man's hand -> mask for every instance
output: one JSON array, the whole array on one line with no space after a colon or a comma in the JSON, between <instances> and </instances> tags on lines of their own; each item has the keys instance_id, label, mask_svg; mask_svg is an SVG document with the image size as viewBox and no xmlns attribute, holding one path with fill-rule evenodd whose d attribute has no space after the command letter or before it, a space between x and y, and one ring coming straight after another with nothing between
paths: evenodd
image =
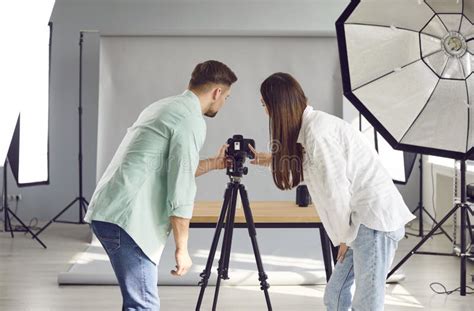
<instances>
[{"instance_id":1,"label":"man's hand","mask_svg":"<svg viewBox=\"0 0 474 311\"><path fill-rule=\"evenodd\" d=\"M226 153L227 149L229 146L228 144L224 144L219 150L217 156L213 159L215 162L215 169L223 169L227 168L228 158L227 160Z\"/></svg>"},{"instance_id":2,"label":"man's hand","mask_svg":"<svg viewBox=\"0 0 474 311\"><path fill-rule=\"evenodd\" d=\"M197 177L207 173L213 170L224 169L227 167L228 159L225 154L228 147L228 146L229 145L225 144L219 149L217 156L215 157L203 160L200 161L197 169L195 175Z\"/></svg>"},{"instance_id":3,"label":"man's hand","mask_svg":"<svg viewBox=\"0 0 474 311\"><path fill-rule=\"evenodd\" d=\"M342 263L345 257L345 255L348 249L348 247L345 243L341 243L339 246L338 254L337 257L337 261L341 263Z\"/></svg>"},{"instance_id":4,"label":"man's hand","mask_svg":"<svg viewBox=\"0 0 474 311\"><path fill-rule=\"evenodd\" d=\"M187 273L192 264L191 259L187 250L188 248L187 241L188 243L189 230L189 226L190 220L188 219L172 216L170 220L172 227L175 240L176 248L175 256L176 260L176 269L171 271L171 274L175 276L181 276Z\"/></svg>"},{"instance_id":5,"label":"man's hand","mask_svg":"<svg viewBox=\"0 0 474 311\"><path fill-rule=\"evenodd\" d=\"M272 154L270 153L258 152L249 144L248 146L254 156L254 160L250 161L251 164L263 166L268 167L271 165L272 161Z\"/></svg>"},{"instance_id":6,"label":"man's hand","mask_svg":"<svg viewBox=\"0 0 474 311\"><path fill-rule=\"evenodd\" d=\"M185 250L180 249L176 249L175 254L176 264L176 268L175 270L171 270L171 274L174 276L183 276L188 272L192 265L192 261L186 248Z\"/></svg>"}]
</instances>

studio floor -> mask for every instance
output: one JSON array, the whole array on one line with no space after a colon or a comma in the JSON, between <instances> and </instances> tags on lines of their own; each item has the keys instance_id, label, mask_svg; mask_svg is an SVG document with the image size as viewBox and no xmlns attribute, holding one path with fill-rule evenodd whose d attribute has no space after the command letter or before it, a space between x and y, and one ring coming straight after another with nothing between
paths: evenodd
<instances>
[{"instance_id":1,"label":"studio floor","mask_svg":"<svg viewBox=\"0 0 474 311\"><path fill-rule=\"evenodd\" d=\"M0 233L0 311L30 311L119 310L122 303L118 286L57 286L57 274L66 271L73 257L86 248L90 233L87 226L54 224L40 236L48 246L47 250L42 249L37 243L20 233L13 240L7 233ZM450 257L416 255L401 269L407 277L401 284L387 286L386 310L456 310L471 311L474 304L474 294L463 297L456 293L449 296L434 294L429 287L430 282L438 281L446 285L448 289L457 287L459 278L458 259ZM272 286L270 292L274 310L323 310L323 294L325 286ZM219 299L219 309L229 311L236 310L266 310L262 293L256 285L246 287L223 287ZM185 287L170 286L159 288L163 310L194 310L199 288L191 286ZM439 236L430 241L425 248L432 250L449 251L449 244L446 238ZM414 236L401 242L397 255L397 259L407 252L419 239ZM212 288L211 286L202 310L210 310ZM473 286L470 275L474 272L474 264L468 264L468 285Z\"/></svg>"}]
</instances>

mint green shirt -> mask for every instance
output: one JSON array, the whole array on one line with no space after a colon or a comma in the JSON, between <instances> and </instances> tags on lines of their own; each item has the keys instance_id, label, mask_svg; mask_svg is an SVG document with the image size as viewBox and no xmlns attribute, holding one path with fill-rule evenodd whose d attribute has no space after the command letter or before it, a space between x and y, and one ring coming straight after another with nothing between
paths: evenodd
<instances>
[{"instance_id":1,"label":"mint green shirt","mask_svg":"<svg viewBox=\"0 0 474 311\"><path fill-rule=\"evenodd\" d=\"M89 223L93 220L109 222L116 224L126 231L149 258L157 264L171 230L170 216L174 216L191 219L196 191L195 173L199 163L199 152L204 142L206 134L206 127L198 97L191 91L187 90L183 94L163 99L145 108L136 121L127 131L112 160L99 181L91 199L85 219Z\"/></svg>"}]
</instances>

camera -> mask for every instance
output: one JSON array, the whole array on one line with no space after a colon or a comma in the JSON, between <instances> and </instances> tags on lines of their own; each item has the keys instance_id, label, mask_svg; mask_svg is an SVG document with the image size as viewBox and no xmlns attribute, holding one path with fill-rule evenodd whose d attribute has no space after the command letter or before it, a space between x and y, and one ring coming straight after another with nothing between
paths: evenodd
<instances>
[{"instance_id":1,"label":"camera","mask_svg":"<svg viewBox=\"0 0 474 311\"><path fill-rule=\"evenodd\" d=\"M240 135L233 135L233 137L227 140L228 147L226 152L226 156L229 160L229 164L227 168L227 175L237 177L241 177L248 173L248 168L244 166L246 158L254 159L254 155L248 146L251 145L255 150L255 141L252 139L247 139Z\"/></svg>"}]
</instances>

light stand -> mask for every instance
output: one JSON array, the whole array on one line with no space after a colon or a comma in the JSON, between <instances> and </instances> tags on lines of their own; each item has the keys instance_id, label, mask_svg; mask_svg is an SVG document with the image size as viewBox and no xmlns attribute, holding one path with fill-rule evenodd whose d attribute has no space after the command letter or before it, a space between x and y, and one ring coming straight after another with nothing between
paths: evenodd
<instances>
[{"instance_id":1,"label":"light stand","mask_svg":"<svg viewBox=\"0 0 474 311\"><path fill-rule=\"evenodd\" d=\"M474 215L473 209L467 204L466 195L466 161L462 159L460 168L461 174L461 201L454 206L443 218L439 223L435 225L431 231L425 235L422 239L389 273L388 278L397 270L414 254L430 255L453 256L459 256L461 261L460 266L460 292L461 296L465 296L467 287L466 282L466 268L467 258L474 258L474 254L471 254L467 248L466 237L466 229L471 227L468 213ZM461 237L459 254L417 251L428 239L432 237L439 228L458 210L460 210L461 216ZM473 240L472 230L471 233L471 242Z\"/></svg>"},{"instance_id":2,"label":"light stand","mask_svg":"<svg viewBox=\"0 0 474 311\"><path fill-rule=\"evenodd\" d=\"M416 208L413 212L419 211L418 216L419 227L418 234L407 233L405 234L424 238L423 237L425 236L423 224L423 215L424 213L430 218L434 225L438 224L435 218L425 209L423 197L423 156L421 153L419 156L419 175L420 173L419 182L419 200L418 204ZM443 233L452 243L453 239L440 225L439 229L443 232L437 233L438 234Z\"/></svg>"},{"instance_id":3,"label":"light stand","mask_svg":"<svg viewBox=\"0 0 474 311\"><path fill-rule=\"evenodd\" d=\"M87 224L83 219L87 209L89 202L84 198L83 193L83 166L82 143L82 86L83 78L82 80L83 72L82 68L83 66L83 43L85 30L80 32L79 47L79 102L78 106L79 132L79 146L78 159L79 181L79 195L71 202L60 212L53 218L43 227L35 234L37 235L41 234L46 228L54 222L73 224ZM64 221L56 220L71 207L77 202L79 206L79 217L77 221Z\"/></svg>"},{"instance_id":4,"label":"light stand","mask_svg":"<svg viewBox=\"0 0 474 311\"><path fill-rule=\"evenodd\" d=\"M229 279L228 274L232 240L236 210L237 196L240 194L248 230L252 245L259 275L260 287L264 294L268 311L272 310L268 289L270 286L267 282L267 276L264 270L262 261L256 238L256 231L246 189L241 182L241 176L247 172L247 168L240 167L234 171L237 173L234 176L229 173L230 181L225 192L223 206L218 220L210 250L205 269L200 275L202 279L199 283L201 289L195 311L200 311L203 298L211 272L212 267L222 228L225 226L225 230L220 257L217 269L218 273L213 302L212 310L216 311L221 279ZM242 165L244 162L236 161Z\"/></svg>"},{"instance_id":5,"label":"light stand","mask_svg":"<svg viewBox=\"0 0 474 311\"><path fill-rule=\"evenodd\" d=\"M8 202L8 196L7 177L8 159L6 159L3 170L3 199L4 221L4 232L10 232L12 238L14 238L14 232L18 230L13 229L11 222L10 215L19 222L22 228L21 232L27 232L32 235L33 239L34 239L42 246L46 249L47 247L30 229L9 207Z\"/></svg>"}]
</instances>

